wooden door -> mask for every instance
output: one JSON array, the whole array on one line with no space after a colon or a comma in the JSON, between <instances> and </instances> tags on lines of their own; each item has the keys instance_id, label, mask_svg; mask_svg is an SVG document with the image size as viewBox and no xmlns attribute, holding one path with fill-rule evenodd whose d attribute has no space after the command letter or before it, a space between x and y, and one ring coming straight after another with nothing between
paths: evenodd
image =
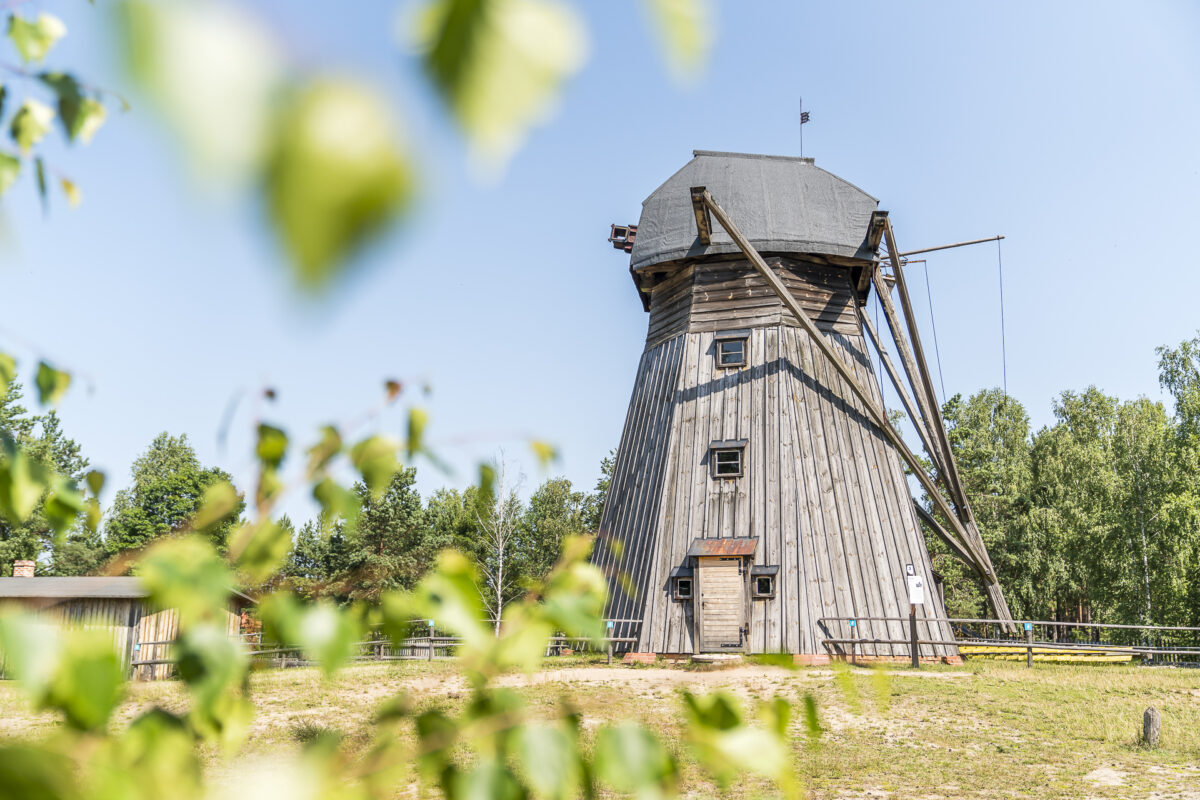
<instances>
[{"instance_id":1,"label":"wooden door","mask_svg":"<svg viewBox=\"0 0 1200 800\"><path fill-rule=\"evenodd\" d=\"M747 622L746 605L746 583L743 559L739 557L699 557L696 573L699 604L696 620L699 631L699 652L720 652L741 651L743 647L743 629Z\"/></svg>"}]
</instances>

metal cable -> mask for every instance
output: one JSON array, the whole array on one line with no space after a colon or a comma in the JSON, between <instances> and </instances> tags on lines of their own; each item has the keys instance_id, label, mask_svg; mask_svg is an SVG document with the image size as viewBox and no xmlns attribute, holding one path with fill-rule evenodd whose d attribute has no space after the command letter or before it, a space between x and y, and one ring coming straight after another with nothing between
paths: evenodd
<instances>
[{"instance_id":1,"label":"metal cable","mask_svg":"<svg viewBox=\"0 0 1200 800\"><path fill-rule=\"evenodd\" d=\"M1001 243L997 239L997 250L1000 304L1001 320L1002 360L1003 392L1007 400L1007 371L1005 317L1004 292L1004 287Z\"/></svg>"},{"instance_id":2,"label":"metal cable","mask_svg":"<svg viewBox=\"0 0 1200 800\"><path fill-rule=\"evenodd\" d=\"M936 357L939 373L939 382L942 393L942 398L943 402L947 399L938 343L938 339L932 301L929 275L927 262L922 261L927 291L927 297Z\"/></svg>"}]
</instances>

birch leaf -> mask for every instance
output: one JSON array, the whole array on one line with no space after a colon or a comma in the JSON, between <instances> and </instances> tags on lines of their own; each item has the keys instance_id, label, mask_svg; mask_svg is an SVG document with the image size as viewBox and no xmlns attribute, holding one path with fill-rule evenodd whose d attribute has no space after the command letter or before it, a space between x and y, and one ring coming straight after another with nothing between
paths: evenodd
<instances>
[{"instance_id":1,"label":"birch leaf","mask_svg":"<svg viewBox=\"0 0 1200 800\"><path fill-rule=\"evenodd\" d=\"M312 290L323 288L342 270L346 261L410 207L413 193L412 168L397 146L398 133L382 100L367 90L348 82L320 81L288 97L278 119L273 150L267 164L265 187L269 211L291 260L294 277L302 287Z\"/></svg>"},{"instance_id":2,"label":"birch leaf","mask_svg":"<svg viewBox=\"0 0 1200 800\"><path fill-rule=\"evenodd\" d=\"M55 116L55 110L35 99L27 99L13 118L10 128L10 134L24 154L28 154L33 146L41 140L48 132Z\"/></svg>"},{"instance_id":3,"label":"birch leaf","mask_svg":"<svg viewBox=\"0 0 1200 800\"><path fill-rule=\"evenodd\" d=\"M82 202L82 193L76 184L63 177L60 181L60 186L68 202L71 207L76 207Z\"/></svg>"},{"instance_id":4,"label":"birch leaf","mask_svg":"<svg viewBox=\"0 0 1200 800\"><path fill-rule=\"evenodd\" d=\"M42 61L55 43L67 33L66 25L58 18L42 11L32 22L14 14L10 16L7 34L25 63Z\"/></svg>"},{"instance_id":5,"label":"birch leaf","mask_svg":"<svg viewBox=\"0 0 1200 800\"><path fill-rule=\"evenodd\" d=\"M676 79L685 80L695 77L706 60L712 41L710 10L706 0L647 0L648 9L662 41L669 66Z\"/></svg>"},{"instance_id":6,"label":"birch leaf","mask_svg":"<svg viewBox=\"0 0 1200 800\"><path fill-rule=\"evenodd\" d=\"M584 26L574 11L555 0L435 0L423 9L414 26L414 43L423 60L423 68L467 137L476 155L489 167L503 166L518 147L530 128L544 121L553 109L563 83L584 65L588 47Z\"/></svg>"},{"instance_id":7,"label":"birch leaf","mask_svg":"<svg viewBox=\"0 0 1200 800\"><path fill-rule=\"evenodd\" d=\"M0 152L0 195L7 191L15 182L19 175L21 162L18 158L9 154Z\"/></svg>"},{"instance_id":8,"label":"birch leaf","mask_svg":"<svg viewBox=\"0 0 1200 800\"><path fill-rule=\"evenodd\" d=\"M38 366L35 381L39 396L39 402L43 405L52 405L57 404L67 390L71 382L71 374L55 369L42 360Z\"/></svg>"}]
</instances>

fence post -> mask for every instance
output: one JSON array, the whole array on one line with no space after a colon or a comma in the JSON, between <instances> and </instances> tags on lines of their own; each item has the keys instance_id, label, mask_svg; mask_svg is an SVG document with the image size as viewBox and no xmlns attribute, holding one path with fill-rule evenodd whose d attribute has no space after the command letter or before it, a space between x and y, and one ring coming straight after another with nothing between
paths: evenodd
<instances>
[{"instance_id":1,"label":"fence post","mask_svg":"<svg viewBox=\"0 0 1200 800\"><path fill-rule=\"evenodd\" d=\"M1033 665L1033 624L1027 621L1024 625L1026 638L1027 660L1027 668L1032 669Z\"/></svg>"},{"instance_id":2,"label":"fence post","mask_svg":"<svg viewBox=\"0 0 1200 800\"><path fill-rule=\"evenodd\" d=\"M853 665L857 665L857 627L856 620L852 619L848 622L850 628L851 648L851 661Z\"/></svg>"},{"instance_id":3,"label":"fence post","mask_svg":"<svg viewBox=\"0 0 1200 800\"><path fill-rule=\"evenodd\" d=\"M910 613L909 617L910 627L910 642L912 662L912 667L918 670L920 666L919 659L918 640L915 608L915 604L910 604Z\"/></svg>"},{"instance_id":4,"label":"fence post","mask_svg":"<svg viewBox=\"0 0 1200 800\"><path fill-rule=\"evenodd\" d=\"M613 645L611 639L607 640L607 665L612 665Z\"/></svg>"}]
</instances>

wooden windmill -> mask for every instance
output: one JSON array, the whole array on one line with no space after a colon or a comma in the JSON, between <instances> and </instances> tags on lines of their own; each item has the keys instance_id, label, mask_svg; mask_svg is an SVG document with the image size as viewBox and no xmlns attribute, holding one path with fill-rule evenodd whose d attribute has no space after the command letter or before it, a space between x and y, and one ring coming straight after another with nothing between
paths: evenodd
<instances>
[{"instance_id":1,"label":"wooden windmill","mask_svg":"<svg viewBox=\"0 0 1200 800\"><path fill-rule=\"evenodd\" d=\"M613 578L609 614L616 622L615 635L635 638L637 653L782 652L820 662L853 617L858 637L887 641L867 649L868 656L910 656L907 628L897 619L910 613L906 569L932 587L935 581L919 524L927 525L981 577L997 617L1011 618L956 470L916 326L890 221L875 199L807 159L696 151L692 160L648 197L637 227L613 228L614 245L631 253L631 273L649 317L649 327L602 517L597 561ZM887 418L867 346L868 337L899 394L936 473L932 479ZM918 611L921 657L951 657L956 654L940 596L933 591ZM874 285L904 372L898 372L863 309ZM904 467L919 481L945 525L911 499Z\"/></svg>"}]
</instances>

